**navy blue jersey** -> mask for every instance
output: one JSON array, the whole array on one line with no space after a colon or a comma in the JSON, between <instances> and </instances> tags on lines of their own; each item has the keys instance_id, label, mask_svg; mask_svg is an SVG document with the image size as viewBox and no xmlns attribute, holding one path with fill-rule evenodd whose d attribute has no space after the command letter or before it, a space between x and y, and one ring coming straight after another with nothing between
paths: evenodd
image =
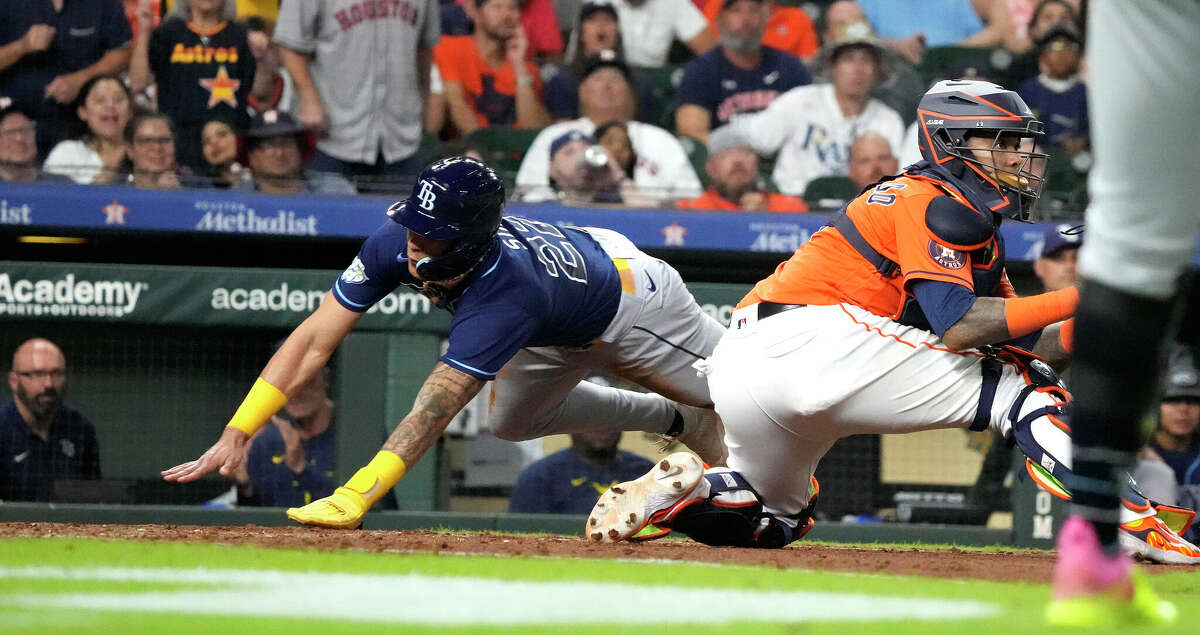
<instances>
[{"instance_id":1,"label":"navy blue jersey","mask_svg":"<svg viewBox=\"0 0 1200 635\"><path fill-rule=\"evenodd\" d=\"M520 348L538 346L585 346L601 335L616 313L621 293L620 277L611 258L586 231L515 217L503 217L499 233L499 242L460 286L461 292L452 303L438 303L453 312L448 348L441 361L478 378L489 381ZM365 240L357 258L333 285L333 295L346 309L362 313L401 284L419 285L408 270L405 228L390 220Z\"/></svg>"},{"instance_id":2,"label":"navy blue jersey","mask_svg":"<svg viewBox=\"0 0 1200 635\"><path fill-rule=\"evenodd\" d=\"M1086 85L1080 81L1062 83L1070 86L1064 90L1057 90L1046 84L1039 78L1034 78L1027 81L1020 86L1018 93L1030 108L1045 125L1045 141L1050 145L1061 146L1069 139L1088 137L1089 127Z\"/></svg>"},{"instance_id":3,"label":"navy blue jersey","mask_svg":"<svg viewBox=\"0 0 1200 635\"><path fill-rule=\"evenodd\" d=\"M21 416L14 401L10 400L0 411L0 501L50 501L56 479L101 479L98 443L94 426L87 417L66 403L60 403L49 428L48 438L44 440L33 432Z\"/></svg>"},{"instance_id":4,"label":"navy blue jersey","mask_svg":"<svg viewBox=\"0 0 1200 635\"><path fill-rule=\"evenodd\" d=\"M279 429L274 425L268 425L253 439L247 460L247 469L253 488L253 503L260 506L279 507L298 507L332 494L337 485L335 481L336 437L332 423L324 432L310 439L302 439L300 443L306 460L306 468L299 474L294 474L285 462L286 446Z\"/></svg>"},{"instance_id":5,"label":"navy blue jersey","mask_svg":"<svg viewBox=\"0 0 1200 635\"><path fill-rule=\"evenodd\" d=\"M616 461L612 466L598 466L582 461L570 447L534 462L522 471L512 491L509 509L509 513L586 514L591 511L598 497L614 485L637 478L650 470L655 465L644 457L618 449Z\"/></svg>"},{"instance_id":6,"label":"navy blue jersey","mask_svg":"<svg viewBox=\"0 0 1200 635\"><path fill-rule=\"evenodd\" d=\"M690 104L706 108L710 114L710 130L725 125L736 115L758 112L766 108L775 98L793 88L811 83L811 78L802 61L794 55L764 45L760 65L752 70L744 70L731 64L718 46L699 56L687 64L678 92L678 105Z\"/></svg>"}]
</instances>

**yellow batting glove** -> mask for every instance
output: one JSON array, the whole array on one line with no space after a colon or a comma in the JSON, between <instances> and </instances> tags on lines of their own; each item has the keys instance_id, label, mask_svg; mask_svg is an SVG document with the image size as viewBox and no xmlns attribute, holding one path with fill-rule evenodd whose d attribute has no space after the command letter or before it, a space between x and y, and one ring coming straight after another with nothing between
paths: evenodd
<instances>
[{"instance_id":1,"label":"yellow batting glove","mask_svg":"<svg viewBox=\"0 0 1200 635\"><path fill-rule=\"evenodd\" d=\"M333 494L299 508L289 508L286 513L289 518L300 524L340 529L353 529L359 527L367 510L400 480L406 472L406 466L400 457L390 451L380 451L367 466L360 469L344 486L337 488Z\"/></svg>"}]
</instances>

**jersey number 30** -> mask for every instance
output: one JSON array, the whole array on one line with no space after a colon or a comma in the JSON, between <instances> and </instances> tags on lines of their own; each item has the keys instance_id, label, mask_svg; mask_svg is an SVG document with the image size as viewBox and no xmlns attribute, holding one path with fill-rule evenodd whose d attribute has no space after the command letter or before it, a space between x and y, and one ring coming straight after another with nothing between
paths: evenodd
<instances>
[{"instance_id":1,"label":"jersey number 30","mask_svg":"<svg viewBox=\"0 0 1200 635\"><path fill-rule=\"evenodd\" d=\"M523 249L532 248L550 276L557 277L561 275L575 282L587 284L587 270L585 261L574 245L568 240L558 227L544 222L521 218L506 217L505 219L512 228L521 234L520 239L514 237L502 227L498 233L504 245L512 249Z\"/></svg>"}]
</instances>

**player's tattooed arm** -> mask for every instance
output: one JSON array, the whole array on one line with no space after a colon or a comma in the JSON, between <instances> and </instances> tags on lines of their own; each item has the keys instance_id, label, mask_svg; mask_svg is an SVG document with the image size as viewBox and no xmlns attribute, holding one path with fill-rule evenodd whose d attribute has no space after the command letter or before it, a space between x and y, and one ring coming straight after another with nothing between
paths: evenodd
<instances>
[{"instance_id":1,"label":"player's tattooed arm","mask_svg":"<svg viewBox=\"0 0 1200 635\"><path fill-rule=\"evenodd\" d=\"M1054 370L1060 372L1065 369L1071 357L1071 353L1064 349L1061 342L1060 332L1061 322L1045 328L1035 345L1032 352L1044 359Z\"/></svg>"},{"instance_id":2,"label":"player's tattooed arm","mask_svg":"<svg viewBox=\"0 0 1200 635\"><path fill-rule=\"evenodd\" d=\"M409 466L414 465L427 450L433 445L452 419L479 391L485 382L451 367L439 361L419 392L412 410L400 423L385 442L383 449L395 453Z\"/></svg>"},{"instance_id":3,"label":"player's tattooed arm","mask_svg":"<svg viewBox=\"0 0 1200 635\"><path fill-rule=\"evenodd\" d=\"M943 334L943 342L952 350L961 351L986 345L995 344L1010 339L1007 323L1005 318L1004 299L993 297L978 297L971 307L964 315Z\"/></svg>"}]
</instances>

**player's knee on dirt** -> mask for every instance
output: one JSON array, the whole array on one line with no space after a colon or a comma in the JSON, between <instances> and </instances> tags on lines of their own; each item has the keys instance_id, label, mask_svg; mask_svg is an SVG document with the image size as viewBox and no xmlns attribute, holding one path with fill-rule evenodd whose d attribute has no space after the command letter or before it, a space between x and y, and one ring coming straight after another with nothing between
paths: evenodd
<instances>
[{"instance_id":1,"label":"player's knee on dirt","mask_svg":"<svg viewBox=\"0 0 1200 635\"><path fill-rule=\"evenodd\" d=\"M809 504L799 515L783 518L765 511L756 492L738 473L726 470L708 471L705 476L710 485L710 498L681 510L670 523L669 528L705 545L756 548L781 548L802 537L811 527L816 501L815 492Z\"/></svg>"}]
</instances>

